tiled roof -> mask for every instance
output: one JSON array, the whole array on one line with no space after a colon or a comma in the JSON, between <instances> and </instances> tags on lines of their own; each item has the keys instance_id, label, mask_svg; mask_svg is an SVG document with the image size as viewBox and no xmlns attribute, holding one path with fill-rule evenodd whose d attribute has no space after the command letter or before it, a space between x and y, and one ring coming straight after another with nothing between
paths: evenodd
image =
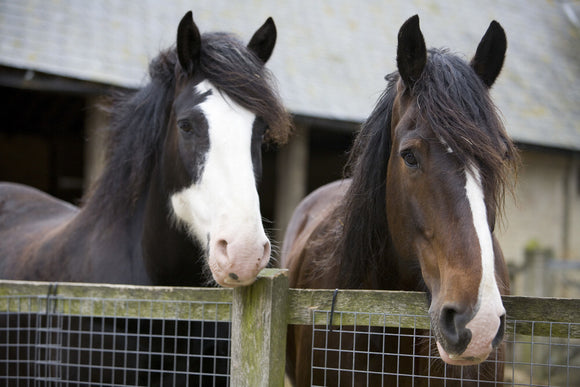
<instances>
[{"instance_id":1,"label":"tiled roof","mask_svg":"<svg viewBox=\"0 0 580 387\"><path fill-rule=\"evenodd\" d=\"M420 14L422 30L428 46L447 47L470 58L491 20L496 19L503 25L508 36L508 52L504 69L493 90L496 103L502 111L509 133L517 140L525 143L580 150L580 28L577 17L580 6L578 1L518 0L491 0L485 2L420 0L412 1L360 0L297 0L277 1L242 0L233 2L228 0L165 1L149 0L0 0L0 65L34 70L78 79L135 88L145 81L147 63L160 50L174 43L177 24L187 10L192 9L201 31L222 30L235 32L246 41L268 16L273 16L278 28L278 42L269 66L277 77L281 93L289 109L294 113L333 120L362 121L370 112L374 103L385 86L384 75L395 70L396 37L400 26L410 15Z\"/></svg>"}]
</instances>

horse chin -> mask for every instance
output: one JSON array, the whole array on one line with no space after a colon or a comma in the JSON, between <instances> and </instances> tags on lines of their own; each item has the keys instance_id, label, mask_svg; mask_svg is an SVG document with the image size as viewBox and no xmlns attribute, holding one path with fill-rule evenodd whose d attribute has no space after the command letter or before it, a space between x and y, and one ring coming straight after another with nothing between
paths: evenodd
<instances>
[{"instance_id":1,"label":"horse chin","mask_svg":"<svg viewBox=\"0 0 580 387\"><path fill-rule=\"evenodd\" d=\"M211 270L213 278L217 284L223 287L232 288L250 285L256 281L257 275L244 278L240 278L234 275L233 277L231 272L228 276L228 274L220 269L219 271L212 270Z\"/></svg>"},{"instance_id":2,"label":"horse chin","mask_svg":"<svg viewBox=\"0 0 580 387\"><path fill-rule=\"evenodd\" d=\"M450 354L445 350L438 340L437 342L437 346L441 359L446 363L451 365L462 366L476 365L486 360L489 355L491 351L484 356L479 357L458 355Z\"/></svg>"},{"instance_id":3,"label":"horse chin","mask_svg":"<svg viewBox=\"0 0 580 387\"><path fill-rule=\"evenodd\" d=\"M218 257L209 255L208 263L212 276L216 283L221 286L231 288L250 285L255 282L260 271L267 266L269 259L263 257L251 259L244 256L245 259L239 259L240 264L234 264L218 254Z\"/></svg>"},{"instance_id":4,"label":"horse chin","mask_svg":"<svg viewBox=\"0 0 580 387\"><path fill-rule=\"evenodd\" d=\"M255 282L256 277L244 281L236 280L230 278L226 276L225 277L221 277L222 281L220 282L219 282L214 275L214 279L220 286L225 287L232 288L251 285L251 284Z\"/></svg>"}]
</instances>

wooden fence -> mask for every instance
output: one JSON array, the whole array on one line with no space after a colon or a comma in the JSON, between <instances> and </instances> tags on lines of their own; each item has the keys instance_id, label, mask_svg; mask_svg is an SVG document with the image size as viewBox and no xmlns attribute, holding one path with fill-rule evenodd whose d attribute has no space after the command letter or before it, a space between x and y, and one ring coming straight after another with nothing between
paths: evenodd
<instances>
[{"instance_id":1,"label":"wooden fence","mask_svg":"<svg viewBox=\"0 0 580 387\"><path fill-rule=\"evenodd\" d=\"M182 319L202 320L209 315L216 321L231 321L231 345L230 386L284 386L286 331L287 324L325 325L329 323L327 314L313 312L332 309L334 290L289 289L286 270L265 269L255 283L248 287L234 289L212 288L185 288L63 283L56 284L18 281L0 281L0 314L18 313L23 311L22 301L15 301L22 296L36 296L40 301L26 306L27 313L44 313L55 308L54 303L63 298L69 300L59 308L69 314L94 314L101 317L128 318L165 318L169 315ZM399 317L394 317L392 322L384 314L426 316L428 307L425 293L414 292L348 290L339 290L335 297L333 325L363 324L399 327L406 322ZM537 336L561 337L570 340L580 339L580 299L536 298L508 296L503 298L509 320L518 320L518 334L533 334ZM419 320L415 319L412 327L429 329L428 319ZM180 303L186 300L194 300L201 303L199 307L187 305ZM144 308L140 306L142 301L163 301ZM86 299L96 300L87 311ZM340 312L358 312L366 315L356 315ZM508 335L513 327L507 326ZM565 323L555 325L550 322Z\"/></svg>"}]
</instances>

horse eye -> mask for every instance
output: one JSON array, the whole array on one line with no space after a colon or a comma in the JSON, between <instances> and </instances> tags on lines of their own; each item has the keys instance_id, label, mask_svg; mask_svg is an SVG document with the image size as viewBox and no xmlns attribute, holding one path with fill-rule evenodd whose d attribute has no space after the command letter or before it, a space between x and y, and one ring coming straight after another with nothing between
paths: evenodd
<instances>
[{"instance_id":1,"label":"horse eye","mask_svg":"<svg viewBox=\"0 0 580 387\"><path fill-rule=\"evenodd\" d=\"M190 132L193 130L193 126L191 122L189 120L183 119L185 120L179 120L177 124L179 128L181 131L189 133Z\"/></svg>"},{"instance_id":2,"label":"horse eye","mask_svg":"<svg viewBox=\"0 0 580 387\"><path fill-rule=\"evenodd\" d=\"M406 165L411 168L417 168L418 166L418 162L414 154L411 150L406 150L401 152L401 156L403 159Z\"/></svg>"}]
</instances>

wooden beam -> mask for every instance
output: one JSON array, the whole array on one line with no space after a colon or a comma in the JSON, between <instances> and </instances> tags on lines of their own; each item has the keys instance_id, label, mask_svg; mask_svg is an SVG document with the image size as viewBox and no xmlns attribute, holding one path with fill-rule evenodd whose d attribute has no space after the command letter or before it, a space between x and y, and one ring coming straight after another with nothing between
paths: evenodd
<instances>
[{"instance_id":1,"label":"wooden beam","mask_svg":"<svg viewBox=\"0 0 580 387\"><path fill-rule=\"evenodd\" d=\"M367 290L340 290L337 294L334 308L333 325L368 325L417 328L422 329L429 329L427 296L423 292L414 292ZM580 338L580 299L510 296L503 296L502 300L506 309L508 322L507 333L541 336ZM329 325L330 315L328 311L332 309L333 290L289 289L289 310L288 323L304 325ZM318 311L323 313L313 313Z\"/></svg>"},{"instance_id":2,"label":"wooden beam","mask_svg":"<svg viewBox=\"0 0 580 387\"><path fill-rule=\"evenodd\" d=\"M275 204L276 240L281 244L283 240L286 228L295 208L307 193L308 162L309 160L309 128L305 126L301 126L297 125L294 133L287 144L279 149L277 160L277 176L276 199Z\"/></svg>"},{"instance_id":3,"label":"wooden beam","mask_svg":"<svg viewBox=\"0 0 580 387\"><path fill-rule=\"evenodd\" d=\"M237 295L236 312L229 306L235 298L231 289L215 288L159 287L97 284L67 283L53 284L42 282L0 280L0 312L45 313L48 296L55 298L51 306L68 314L126 317L165 318L169 316L187 319L217 318L217 321L232 321L232 313L242 313L253 337L253 325L261 315L250 311L259 307L264 314L276 314L275 318L269 315L262 323L281 334L285 329L279 327L285 324L326 325L330 322L330 313L334 290L289 289L287 295L276 293L278 288L286 286L286 272L275 269L265 269L257 283L248 288L236 289ZM426 294L419 292L364 290L341 290L337 293L333 325L371 325L428 328L428 307ZM506 332L539 336L580 338L580 299L510 296L503 296L503 302L507 312L508 326ZM187 306L192 303L199 303L200 308ZM213 303L217 306L208 306L203 303ZM272 312L263 312L271 307ZM243 308L246 304L249 310Z\"/></svg>"},{"instance_id":4,"label":"wooden beam","mask_svg":"<svg viewBox=\"0 0 580 387\"><path fill-rule=\"evenodd\" d=\"M232 313L231 376L231 386L265 386L284 386L287 315L288 279L286 270L264 269L257 280L253 285L234 289Z\"/></svg>"},{"instance_id":5,"label":"wooden beam","mask_svg":"<svg viewBox=\"0 0 580 387\"><path fill-rule=\"evenodd\" d=\"M147 286L73 283L58 283L0 280L0 312L39 313L62 313L67 315L130 318L170 318L192 320L210 319L214 321L231 321L231 312L232 290L223 288L154 287Z\"/></svg>"}]
</instances>

